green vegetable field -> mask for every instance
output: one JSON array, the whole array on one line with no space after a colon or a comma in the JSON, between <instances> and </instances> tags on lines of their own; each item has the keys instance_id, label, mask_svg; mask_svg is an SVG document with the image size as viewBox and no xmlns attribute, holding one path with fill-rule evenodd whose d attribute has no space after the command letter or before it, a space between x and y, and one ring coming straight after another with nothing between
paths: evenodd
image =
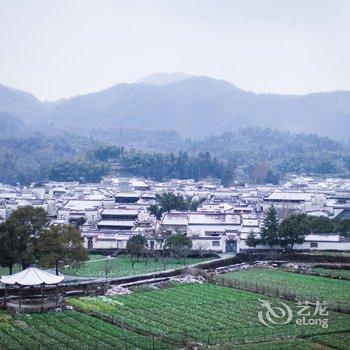
<instances>
[{"instance_id":1,"label":"green vegetable field","mask_svg":"<svg viewBox=\"0 0 350 350\"><path fill-rule=\"evenodd\" d=\"M332 269L318 268L314 268L310 271L311 275L312 273L316 273L322 276L334 278L345 279L349 279L350 281L350 270Z\"/></svg>"},{"instance_id":2,"label":"green vegetable field","mask_svg":"<svg viewBox=\"0 0 350 350\"><path fill-rule=\"evenodd\" d=\"M328 334L310 338L299 339L295 340L287 341L277 341L265 343L254 344L250 344L232 347L225 347L225 350L326 350L331 349L344 350L348 350L350 347L349 341L350 333L337 333L328 335Z\"/></svg>"},{"instance_id":3,"label":"green vegetable field","mask_svg":"<svg viewBox=\"0 0 350 350\"><path fill-rule=\"evenodd\" d=\"M222 276L238 281L247 282L259 286L266 286L270 288L277 288L280 290L293 293L307 300L309 298L312 300L317 299L321 301L325 300L332 303L340 304L346 306L350 306L350 300L349 296L350 292L350 281L346 280L340 280L329 278L289 272L285 272L277 269L253 269L251 270L228 273Z\"/></svg>"},{"instance_id":4,"label":"green vegetable field","mask_svg":"<svg viewBox=\"0 0 350 350\"><path fill-rule=\"evenodd\" d=\"M12 350L16 349L20 350L45 349L49 350L74 349L92 349L96 350L101 349L129 349L152 350L171 349L168 345L160 342L149 337L143 336L112 325L87 315L81 313L67 311L69 312L61 312L41 314L21 315L11 316L6 313L0 313L0 349Z\"/></svg>"},{"instance_id":5,"label":"green vegetable field","mask_svg":"<svg viewBox=\"0 0 350 350\"><path fill-rule=\"evenodd\" d=\"M279 304L278 300L266 297L253 293L210 284L183 284L172 287L110 298L104 297L69 298L69 303L81 311L91 313L98 317L103 317L112 321L117 321L156 335L169 337L175 341L196 342L204 344L238 344L286 340L292 339L303 336L314 336L326 333L344 331L350 331L350 316L333 312L329 312L328 320L329 328L322 328L321 326L309 325L302 327L296 324L294 318L289 324L277 324L272 327L268 327L259 322L258 313L261 308L259 299L264 299ZM296 303L287 303L296 314Z\"/></svg>"},{"instance_id":6,"label":"green vegetable field","mask_svg":"<svg viewBox=\"0 0 350 350\"><path fill-rule=\"evenodd\" d=\"M136 263L133 269L131 263L129 256L119 256L121 257L112 258L113 264L112 272L107 277L121 277L137 275L159 271L163 271L164 269L162 262L152 259L148 259L147 265L142 261ZM106 258L102 256L99 258L93 255L93 259L85 263L80 267L76 269L70 268L65 268L59 269L63 274L70 275L88 277L104 277L106 262ZM186 265L194 264L211 259L190 258L188 257L184 266L183 262L175 259L171 261L166 265L166 269L172 269L181 268Z\"/></svg>"},{"instance_id":7,"label":"green vegetable field","mask_svg":"<svg viewBox=\"0 0 350 350\"><path fill-rule=\"evenodd\" d=\"M298 339L299 340L283 341L277 341L265 343L253 344L244 345L236 347L229 347L224 350L326 350L330 348L322 346L321 347L310 340ZM340 349L343 350L348 350L346 349Z\"/></svg>"},{"instance_id":8,"label":"green vegetable field","mask_svg":"<svg viewBox=\"0 0 350 350\"><path fill-rule=\"evenodd\" d=\"M350 349L350 332L346 332L348 333L331 334L327 334L316 336L312 338L313 341L330 347L331 348L346 350Z\"/></svg>"}]
</instances>

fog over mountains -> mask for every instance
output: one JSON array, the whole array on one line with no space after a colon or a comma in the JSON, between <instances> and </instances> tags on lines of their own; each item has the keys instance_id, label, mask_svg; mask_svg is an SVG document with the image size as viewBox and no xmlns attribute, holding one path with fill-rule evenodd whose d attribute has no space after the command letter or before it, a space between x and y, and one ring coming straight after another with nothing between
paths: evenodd
<instances>
[{"instance_id":1,"label":"fog over mountains","mask_svg":"<svg viewBox=\"0 0 350 350\"><path fill-rule=\"evenodd\" d=\"M259 94L243 90L228 82L207 77L189 76L179 72L168 74L159 73L140 79L137 83L127 84L118 84L105 90L52 103L41 102L29 93L0 86L0 113L17 118L28 126L72 131L89 135L97 130L104 131L134 130L139 133L153 131L172 130L177 132L181 137L200 138L246 127L268 127L295 132L316 133L340 140L347 139L350 131L350 92L346 91L329 92L300 95Z\"/></svg>"},{"instance_id":2,"label":"fog over mountains","mask_svg":"<svg viewBox=\"0 0 350 350\"><path fill-rule=\"evenodd\" d=\"M278 183L286 174L295 173L332 174L348 176L350 168L350 142L337 142L332 139L348 141L350 113L350 92L317 93L300 96L288 96L273 94L258 94L240 89L231 83L207 77L190 76L176 72L167 74L157 73L143 78L133 84L120 84L98 92L52 102L41 102L31 94L0 85L0 182L23 183L48 180L94 182L109 173L163 180L171 178L199 178L213 177L221 180L223 184L229 185L234 181L257 183Z\"/></svg>"}]
</instances>

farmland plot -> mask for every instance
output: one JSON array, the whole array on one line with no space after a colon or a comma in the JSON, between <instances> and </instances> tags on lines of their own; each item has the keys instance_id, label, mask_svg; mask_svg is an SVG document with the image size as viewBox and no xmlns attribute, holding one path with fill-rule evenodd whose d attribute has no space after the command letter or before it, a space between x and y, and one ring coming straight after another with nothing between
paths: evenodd
<instances>
[{"instance_id":1,"label":"farmland plot","mask_svg":"<svg viewBox=\"0 0 350 350\"><path fill-rule=\"evenodd\" d=\"M320 345L309 340L301 339L297 339L299 340L283 341L284 342L276 341L274 342L246 345L224 349L227 350L328 350L332 349L322 345L320 348ZM343 349L346 350L348 349Z\"/></svg>"},{"instance_id":2,"label":"farmland plot","mask_svg":"<svg viewBox=\"0 0 350 350\"><path fill-rule=\"evenodd\" d=\"M109 260L112 264L111 272L107 276L113 278L131 276L154 272L163 271L164 267L161 261L156 261L150 258L147 263L147 265L141 260L135 263L135 267L132 267L130 259L128 256L113 257ZM78 268L70 268L66 267L59 270L64 274L76 276L89 277L105 277L106 257L91 255L90 261L83 264ZM213 260L210 258L187 258L185 263L181 260L177 260L173 259L167 263L165 269L177 269L189 265L210 260Z\"/></svg>"},{"instance_id":3,"label":"farmland plot","mask_svg":"<svg viewBox=\"0 0 350 350\"><path fill-rule=\"evenodd\" d=\"M165 349L170 349L167 345L153 339L119 328L95 318L76 312L59 312L53 313L10 316L8 313L0 313L0 349L8 350L19 349L17 350L45 349L49 350L74 349L94 350L103 349L138 349L142 350Z\"/></svg>"},{"instance_id":4,"label":"farmland plot","mask_svg":"<svg viewBox=\"0 0 350 350\"><path fill-rule=\"evenodd\" d=\"M313 338L313 341L330 347L331 348L339 349L342 350L346 350L350 349L350 332L346 333L334 334L326 334L317 336Z\"/></svg>"},{"instance_id":5,"label":"farmland plot","mask_svg":"<svg viewBox=\"0 0 350 350\"><path fill-rule=\"evenodd\" d=\"M253 269L251 270L227 273L223 275L225 278L240 282L246 282L252 285L257 286L267 287L271 289L279 289L280 291L293 293L305 300L325 300L331 303L338 304L348 307L350 307L350 297L349 299L350 284L350 280L340 280L317 276L282 271L275 269Z\"/></svg>"},{"instance_id":6,"label":"farmland plot","mask_svg":"<svg viewBox=\"0 0 350 350\"><path fill-rule=\"evenodd\" d=\"M317 268L312 268L310 272L312 274L317 274L321 276L333 278L346 279L350 280L350 270L333 269Z\"/></svg>"},{"instance_id":7,"label":"farmland plot","mask_svg":"<svg viewBox=\"0 0 350 350\"><path fill-rule=\"evenodd\" d=\"M263 342L287 339L292 339L302 336L309 336L338 331L350 330L350 316L333 312L328 314L329 328L323 328L318 325L302 327L296 324L294 320L287 324L277 324L270 328L262 324L258 318L258 313L261 308L260 303L261 295L253 293L210 284L188 284L186 285L179 285L169 288L143 292L109 298L105 297L70 299L70 303L80 310L108 318L112 321L130 325L136 328L156 335L168 337L177 341L198 342L204 344L242 344L252 342ZM296 313L296 307L294 303L288 303L291 309ZM265 297L263 298L274 303L279 300Z\"/></svg>"}]
</instances>

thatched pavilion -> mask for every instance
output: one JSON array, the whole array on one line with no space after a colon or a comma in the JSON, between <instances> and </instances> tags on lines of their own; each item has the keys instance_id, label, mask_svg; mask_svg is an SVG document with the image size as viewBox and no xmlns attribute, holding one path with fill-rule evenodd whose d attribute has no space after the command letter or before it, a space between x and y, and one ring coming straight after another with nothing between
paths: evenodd
<instances>
[{"instance_id":1,"label":"thatched pavilion","mask_svg":"<svg viewBox=\"0 0 350 350\"><path fill-rule=\"evenodd\" d=\"M3 299L3 307L9 309L21 312L28 312L45 311L54 308L58 305L59 298L58 283L62 282L64 278L63 276L57 276L34 267L30 267L13 275L11 275L2 277L0 281L5 285L5 295Z\"/></svg>"}]
</instances>

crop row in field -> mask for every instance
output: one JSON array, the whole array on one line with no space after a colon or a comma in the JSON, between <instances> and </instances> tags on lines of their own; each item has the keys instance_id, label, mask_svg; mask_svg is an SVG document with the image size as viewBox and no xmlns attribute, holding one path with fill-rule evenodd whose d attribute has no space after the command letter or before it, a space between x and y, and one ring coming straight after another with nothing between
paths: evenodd
<instances>
[{"instance_id":1,"label":"crop row in field","mask_svg":"<svg viewBox=\"0 0 350 350\"><path fill-rule=\"evenodd\" d=\"M242 346L228 347L224 350L322 350L333 349L342 350L346 350L350 349L350 333L332 333L310 338L298 339L287 341L277 341L265 343L251 344L244 345Z\"/></svg>"},{"instance_id":2,"label":"crop row in field","mask_svg":"<svg viewBox=\"0 0 350 350\"><path fill-rule=\"evenodd\" d=\"M146 350L157 349L169 349L167 345L156 340L119 328L95 318L78 312L58 312L56 313L21 315L11 316L5 313L0 314L0 349L17 350L30 349L46 349L50 350L67 349L84 349L88 350L109 349L142 349Z\"/></svg>"},{"instance_id":3,"label":"crop row in field","mask_svg":"<svg viewBox=\"0 0 350 350\"><path fill-rule=\"evenodd\" d=\"M342 330L350 330L350 316L332 312L327 316L329 327L325 329L319 326L311 325L304 327L297 325L294 318L289 324L277 324L270 328L259 322L258 313L261 309L260 300L261 296L253 293L210 284L189 284L187 285L179 285L169 288L143 292L109 298L105 297L70 299L70 303L77 308L84 311L94 313L108 318L160 336L166 336L178 341L188 341L213 344L257 342L294 338L304 335L313 335ZM293 303L288 303L296 315L297 307ZM264 299L278 304L278 300L264 297Z\"/></svg>"},{"instance_id":4,"label":"crop row in field","mask_svg":"<svg viewBox=\"0 0 350 350\"><path fill-rule=\"evenodd\" d=\"M350 349L350 335L349 331L344 333L326 334L313 337L312 339L313 341L330 347L330 348L342 350L346 350Z\"/></svg>"},{"instance_id":5,"label":"crop row in field","mask_svg":"<svg viewBox=\"0 0 350 350\"><path fill-rule=\"evenodd\" d=\"M333 256L341 256L350 257L350 252L332 251L323 251L319 250L321 251L313 251L309 253L306 254L309 255L323 255L328 256L326 255Z\"/></svg>"},{"instance_id":6,"label":"crop row in field","mask_svg":"<svg viewBox=\"0 0 350 350\"><path fill-rule=\"evenodd\" d=\"M350 308L349 289L350 291L350 281L346 280L337 280L329 278L282 271L277 269L252 269L252 270L233 272L222 275L225 278L240 282L245 282L255 286L257 291L259 287L271 289L277 289L284 292L293 294L301 298L299 299L314 301L314 300L325 301L335 304L339 304Z\"/></svg>"},{"instance_id":7,"label":"crop row in field","mask_svg":"<svg viewBox=\"0 0 350 350\"><path fill-rule=\"evenodd\" d=\"M318 348L315 343L302 339L295 339L297 340L283 341L277 341L269 342L265 343L251 344L235 347L228 347L224 350L321 350L319 346ZM329 350L325 347L322 347L322 350Z\"/></svg>"},{"instance_id":8,"label":"crop row in field","mask_svg":"<svg viewBox=\"0 0 350 350\"><path fill-rule=\"evenodd\" d=\"M350 280L350 270L333 269L317 268L313 268L310 270L310 274L316 274L320 276L333 278L346 279Z\"/></svg>"}]
</instances>

